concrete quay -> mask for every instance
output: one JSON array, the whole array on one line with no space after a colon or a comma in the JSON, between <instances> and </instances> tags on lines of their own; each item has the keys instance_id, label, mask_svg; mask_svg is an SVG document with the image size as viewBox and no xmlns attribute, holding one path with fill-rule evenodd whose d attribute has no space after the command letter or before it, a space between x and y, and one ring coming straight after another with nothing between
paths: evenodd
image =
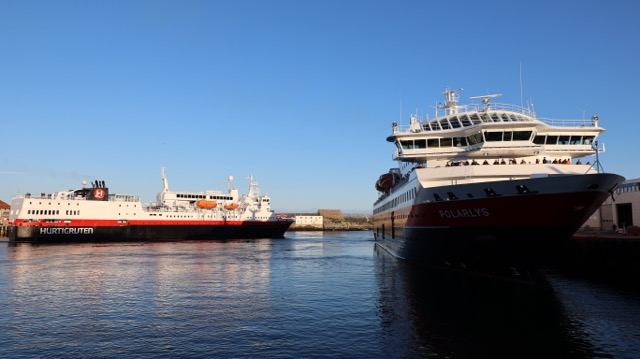
<instances>
[{"instance_id":1,"label":"concrete quay","mask_svg":"<svg viewBox=\"0 0 640 359\"><path fill-rule=\"evenodd\" d=\"M637 279L640 274L640 235L619 234L613 231L590 231L578 231L571 239L566 242L560 254L551 258L551 265L566 272L593 277L609 282L625 282L631 279L635 282L634 286L638 286Z\"/></svg>"}]
</instances>

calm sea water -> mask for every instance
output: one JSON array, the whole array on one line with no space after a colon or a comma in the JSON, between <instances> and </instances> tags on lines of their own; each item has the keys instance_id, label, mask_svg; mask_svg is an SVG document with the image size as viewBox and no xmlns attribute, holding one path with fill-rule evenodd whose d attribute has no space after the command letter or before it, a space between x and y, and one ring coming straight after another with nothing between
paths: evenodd
<instances>
[{"instance_id":1,"label":"calm sea water","mask_svg":"<svg viewBox=\"0 0 640 359\"><path fill-rule=\"evenodd\" d=\"M543 290L457 274L416 270L376 250L370 232L289 232L286 239L246 241L54 245L56 246L10 245L0 241L0 357L5 358L103 358L126 357L159 358L175 357L190 358L634 358L640 358L640 297L637 292L624 291L551 272L549 280L554 290Z\"/></svg>"}]
</instances>

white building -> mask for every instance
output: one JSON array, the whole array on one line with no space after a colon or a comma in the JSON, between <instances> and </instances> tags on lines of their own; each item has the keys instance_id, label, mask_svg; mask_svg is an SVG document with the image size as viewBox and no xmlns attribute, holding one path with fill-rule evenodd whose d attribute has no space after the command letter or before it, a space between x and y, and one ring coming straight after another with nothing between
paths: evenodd
<instances>
[{"instance_id":1,"label":"white building","mask_svg":"<svg viewBox=\"0 0 640 359\"><path fill-rule=\"evenodd\" d=\"M585 226L607 230L622 229L634 226L640 226L640 178L627 180L614 191L613 197L609 197L603 204L585 224Z\"/></svg>"},{"instance_id":2,"label":"white building","mask_svg":"<svg viewBox=\"0 0 640 359\"><path fill-rule=\"evenodd\" d=\"M297 215L294 217L295 221L295 226L300 227L314 227L322 229L323 227L323 216L317 215Z\"/></svg>"}]
</instances>

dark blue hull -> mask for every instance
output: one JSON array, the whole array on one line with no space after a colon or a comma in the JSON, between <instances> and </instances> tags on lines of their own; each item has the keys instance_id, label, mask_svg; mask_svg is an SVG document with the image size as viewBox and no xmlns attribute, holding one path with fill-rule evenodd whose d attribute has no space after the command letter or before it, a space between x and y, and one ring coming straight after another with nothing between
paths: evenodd
<instances>
[{"instance_id":1,"label":"dark blue hull","mask_svg":"<svg viewBox=\"0 0 640 359\"><path fill-rule=\"evenodd\" d=\"M76 227L34 226L18 226L9 228L9 241L14 242L58 243L63 242L107 242L130 241L163 241L196 240L246 239L269 238L282 238L292 222L283 220L275 222L265 222L245 223L241 225L147 225Z\"/></svg>"}]
</instances>

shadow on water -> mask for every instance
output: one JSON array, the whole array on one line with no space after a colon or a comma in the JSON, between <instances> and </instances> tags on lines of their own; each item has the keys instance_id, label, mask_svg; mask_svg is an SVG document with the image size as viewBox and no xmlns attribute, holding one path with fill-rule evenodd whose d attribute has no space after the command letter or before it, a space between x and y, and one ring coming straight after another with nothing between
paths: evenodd
<instances>
[{"instance_id":1,"label":"shadow on water","mask_svg":"<svg viewBox=\"0 0 640 359\"><path fill-rule=\"evenodd\" d=\"M452 358L588 358L595 357L590 343L565 315L562 305L552 289L528 284L509 282L462 273L415 267L391 257L376 246L376 254L382 267L378 277L379 291L379 310L383 325L388 333L406 336L413 344L411 351L402 356L430 356Z\"/></svg>"}]
</instances>

